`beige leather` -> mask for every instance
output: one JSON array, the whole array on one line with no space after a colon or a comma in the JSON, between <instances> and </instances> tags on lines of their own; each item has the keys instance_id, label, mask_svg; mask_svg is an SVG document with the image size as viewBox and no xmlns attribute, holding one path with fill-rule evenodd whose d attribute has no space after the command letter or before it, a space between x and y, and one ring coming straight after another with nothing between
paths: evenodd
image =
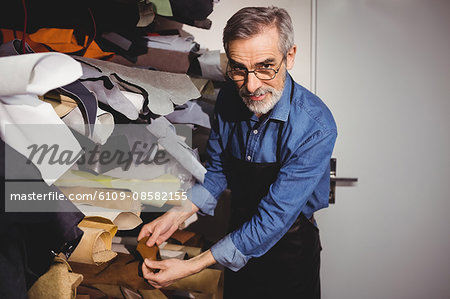
<instances>
[{"instance_id":1,"label":"beige leather","mask_svg":"<svg viewBox=\"0 0 450 299\"><path fill-rule=\"evenodd\" d=\"M111 250L112 242L113 237L117 231L117 226L113 224L110 220L100 217L89 217L84 219L79 223L78 227L84 231L84 234L80 242L68 260L82 263L99 265L109 261L116 257L118 254Z\"/></svg>"},{"instance_id":2,"label":"beige leather","mask_svg":"<svg viewBox=\"0 0 450 299\"><path fill-rule=\"evenodd\" d=\"M56 257L54 262L48 271L39 278L28 291L28 298L33 299L71 299L76 297L76 289L82 281L83 277L81 274L73 273L69 264L62 258Z\"/></svg>"},{"instance_id":3,"label":"beige leather","mask_svg":"<svg viewBox=\"0 0 450 299\"><path fill-rule=\"evenodd\" d=\"M76 101L68 96L57 93L53 89L42 96L39 96L39 99L46 102L51 104L57 115L61 118L65 116L77 107L78 105Z\"/></svg>"}]
</instances>

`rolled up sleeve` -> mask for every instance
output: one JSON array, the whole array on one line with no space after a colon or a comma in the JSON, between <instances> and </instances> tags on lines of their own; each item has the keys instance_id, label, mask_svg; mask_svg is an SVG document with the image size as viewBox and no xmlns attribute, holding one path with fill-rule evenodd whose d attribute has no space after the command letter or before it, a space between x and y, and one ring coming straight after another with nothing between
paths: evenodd
<instances>
[{"instance_id":1,"label":"rolled up sleeve","mask_svg":"<svg viewBox=\"0 0 450 299\"><path fill-rule=\"evenodd\" d=\"M217 262L233 271L237 271L244 267L250 258L244 255L237 249L232 240L229 234L226 236L211 247L212 256L213 255Z\"/></svg>"},{"instance_id":2,"label":"rolled up sleeve","mask_svg":"<svg viewBox=\"0 0 450 299\"><path fill-rule=\"evenodd\" d=\"M214 215L214 210L217 204L217 199L201 184L195 184L188 192L188 198L200 209L201 213L209 215Z\"/></svg>"}]
</instances>

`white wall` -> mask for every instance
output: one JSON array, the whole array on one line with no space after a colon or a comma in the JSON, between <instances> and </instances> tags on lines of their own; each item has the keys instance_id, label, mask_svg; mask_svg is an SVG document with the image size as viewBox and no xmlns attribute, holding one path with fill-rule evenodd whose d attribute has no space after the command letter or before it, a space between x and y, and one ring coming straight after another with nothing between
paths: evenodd
<instances>
[{"instance_id":1,"label":"white wall","mask_svg":"<svg viewBox=\"0 0 450 299\"><path fill-rule=\"evenodd\" d=\"M338 175L359 177L357 187L342 187L337 189L336 205L318 214L324 248L322 269L323 299L372 298L441 299L450 298L450 195L450 12L450 1L444 0L377 0L369 1L353 0L319 0L317 8L317 94L327 102L337 120L339 135L334 154L338 160Z\"/></svg>"},{"instance_id":2,"label":"white wall","mask_svg":"<svg viewBox=\"0 0 450 299\"><path fill-rule=\"evenodd\" d=\"M359 177L359 182L353 187L337 187L335 204L317 214L324 249L322 256L322 299L450 299L450 215L449 187L450 181L450 0L319 0L317 8L317 93L331 109L337 121L339 133L334 155L338 160L338 176ZM222 50L221 37L226 20L242 6L274 4L288 9L294 21L296 40L301 47L292 75L298 82L311 89L311 35L311 0L250 1L246 0L221 0L210 17L214 24L210 31L186 26L183 29L193 34L202 47Z\"/></svg>"},{"instance_id":3,"label":"white wall","mask_svg":"<svg viewBox=\"0 0 450 299\"><path fill-rule=\"evenodd\" d=\"M214 5L214 10L208 18L212 20L212 25L211 29L207 30L185 25L183 26L183 30L193 35L202 48L207 48L210 50L219 50L224 53L222 42L222 32L227 20L236 12L240 9L247 6L267 6L274 5L284 8L291 13L294 28L295 38L298 50L296 58L296 62L291 74L295 80L307 88L311 88L311 0L281 0L277 1L261 0L222 0Z\"/></svg>"}]
</instances>

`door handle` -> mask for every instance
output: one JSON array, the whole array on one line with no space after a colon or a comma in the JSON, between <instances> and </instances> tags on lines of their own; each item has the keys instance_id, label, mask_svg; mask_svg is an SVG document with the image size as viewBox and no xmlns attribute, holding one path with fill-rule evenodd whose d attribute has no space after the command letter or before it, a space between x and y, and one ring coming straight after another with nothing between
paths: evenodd
<instances>
[{"instance_id":1,"label":"door handle","mask_svg":"<svg viewBox=\"0 0 450 299\"><path fill-rule=\"evenodd\" d=\"M336 186L352 186L354 182L358 182L358 178L350 177L337 177L336 175L337 163L337 159L335 158L331 158L330 161L330 184L329 203L334 205L335 201L335 196Z\"/></svg>"}]
</instances>

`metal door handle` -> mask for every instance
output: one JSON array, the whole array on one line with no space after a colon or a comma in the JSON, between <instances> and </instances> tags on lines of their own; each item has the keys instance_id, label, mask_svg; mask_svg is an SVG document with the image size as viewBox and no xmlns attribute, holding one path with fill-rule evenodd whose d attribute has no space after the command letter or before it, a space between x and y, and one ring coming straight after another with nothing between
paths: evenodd
<instances>
[{"instance_id":1,"label":"metal door handle","mask_svg":"<svg viewBox=\"0 0 450 299\"><path fill-rule=\"evenodd\" d=\"M336 177L336 166L337 162L336 158L331 158L330 161L330 186L329 203L334 205L335 201L335 193L336 185L343 186L352 186L353 183L358 181L358 178L348 177Z\"/></svg>"}]
</instances>

